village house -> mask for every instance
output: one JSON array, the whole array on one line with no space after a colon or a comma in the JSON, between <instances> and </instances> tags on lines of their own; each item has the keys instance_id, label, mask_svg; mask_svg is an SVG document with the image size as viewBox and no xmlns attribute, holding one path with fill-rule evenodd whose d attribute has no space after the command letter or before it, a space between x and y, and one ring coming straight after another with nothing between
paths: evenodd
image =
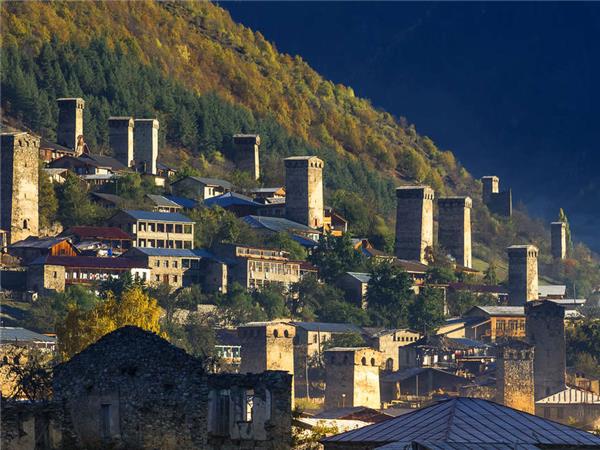
<instances>
[{"instance_id":1,"label":"village house","mask_svg":"<svg viewBox=\"0 0 600 450\"><path fill-rule=\"evenodd\" d=\"M211 207L218 206L226 210L231 212L237 216L241 217L253 214L262 206L251 199L251 198L241 194L232 192L226 192L226 193L206 199L203 203L205 207Z\"/></svg>"},{"instance_id":2,"label":"village house","mask_svg":"<svg viewBox=\"0 0 600 450\"><path fill-rule=\"evenodd\" d=\"M230 182L219 179L191 176L187 176L171 183L171 187L174 194L179 196L190 197L203 201L209 198L223 194L232 190L233 186Z\"/></svg>"},{"instance_id":3,"label":"village house","mask_svg":"<svg viewBox=\"0 0 600 450\"><path fill-rule=\"evenodd\" d=\"M286 192L285 191L285 187L280 186L278 187L266 187L258 188L250 190L250 194L251 194L255 201L259 201L261 203L265 203L269 200L274 198L285 199Z\"/></svg>"},{"instance_id":4,"label":"village house","mask_svg":"<svg viewBox=\"0 0 600 450\"><path fill-rule=\"evenodd\" d=\"M63 184L66 180L68 169L54 168L56 169L50 168L43 168L42 170L43 174L47 177L50 182L54 184Z\"/></svg>"},{"instance_id":5,"label":"village house","mask_svg":"<svg viewBox=\"0 0 600 450\"><path fill-rule=\"evenodd\" d=\"M67 237L59 237L41 238L30 236L30 237L12 244L8 247L8 253L13 256L20 258L23 265L27 265L36 259L43 256L76 256L80 253Z\"/></svg>"},{"instance_id":6,"label":"village house","mask_svg":"<svg viewBox=\"0 0 600 450\"><path fill-rule=\"evenodd\" d=\"M176 213L182 211L182 206L175 202L161 195L147 194L146 197L152 202L153 206L153 211L157 212L170 213Z\"/></svg>"},{"instance_id":7,"label":"village house","mask_svg":"<svg viewBox=\"0 0 600 450\"><path fill-rule=\"evenodd\" d=\"M487 342L493 342L502 337L517 338L521 338L525 337L525 313L523 307L513 306L475 306L464 314L465 317L474 317L485 318L488 320L475 323L466 329L466 337Z\"/></svg>"},{"instance_id":8,"label":"village house","mask_svg":"<svg viewBox=\"0 0 600 450\"><path fill-rule=\"evenodd\" d=\"M62 235L71 238L77 248L86 256L117 256L131 248L134 239L127 233L119 228L113 227L75 226L63 232ZM86 251L92 250L93 255L88 255Z\"/></svg>"},{"instance_id":9,"label":"village house","mask_svg":"<svg viewBox=\"0 0 600 450\"><path fill-rule=\"evenodd\" d=\"M266 235L270 235L284 232L289 234L296 241L305 247L312 248L316 246L321 234L319 231L305 225L280 217L269 217L248 215L241 219L252 228Z\"/></svg>"},{"instance_id":10,"label":"village house","mask_svg":"<svg viewBox=\"0 0 600 450\"><path fill-rule=\"evenodd\" d=\"M160 284L166 284L176 289L182 287L188 286L199 282L199 263L201 258L193 250L187 249L174 249L139 247L134 247L122 255L122 258L132 258L142 262L144 267L147 267L150 271L149 284L157 285Z\"/></svg>"},{"instance_id":11,"label":"village house","mask_svg":"<svg viewBox=\"0 0 600 450\"><path fill-rule=\"evenodd\" d=\"M367 307L367 294L368 284L371 277L369 273L355 272L346 272L339 277L338 282L338 286L344 291L346 300L361 308L366 309Z\"/></svg>"},{"instance_id":12,"label":"village house","mask_svg":"<svg viewBox=\"0 0 600 450\"><path fill-rule=\"evenodd\" d=\"M61 158L53 160L48 166L51 168L60 168L67 169L80 176L87 175L112 175L129 169L113 157L101 155L84 154L80 156L65 156Z\"/></svg>"},{"instance_id":13,"label":"village house","mask_svg":"<svg viewBox=\"0 0 600 450\"><path fill-rule=\"evenodd\" d=\"M118 278L127 272L132 278L147 282L150 278L150 271L143 263L131 258L114 258L83 256L42 256L35 260L28 266L27 277L27 290L45 294L64 291L65 287L72 284L94 285L112 278Z\"/></svg>"},{"instance_id":14,"label":"village house","mask_svg":"<svg viewBox=\"0 0 600 450\"><path fill-rule=\"evenodd\" d=\"M571 425L576 424L576 426L586 429L593 430L600 428L600 395L594 393L583 389L572 387L567 388L535 402L535 411L536 415L558 422Z\"/></svg>"},{"instance_id":15,"label":"village house","mask_svg":"<svg viewBox=\"0 0 600 450\"><path fill-rule=\"evenodd\" d=\"M108 221L108 225L117 227L130 234L134 237L134 247L189 249L194 248L194 221L183 215L178 213L165 213L134 210L122 210L113 215Z\"/></svg>"},{"instance_id":16,"label":"village house","mask_svg":"<svg viewBox=\"0 0 600 450\"><path fill-rule=\"evenodd\" d=\"M436 392L457 395L461 387L469 383L470 379L439 368L431 367L414 367L381 375L381 394L383 403L388 403L405 398L416 397L426 397L431 395Z\"/></svg>"},{"instance_id":17,"label":"village house","mask_svg":"<svg viewBox=\"0 0 600 450\"><path fill-rule=\"evenodd\" d=\"M110 209L117 209L121 208L125 205L126 201L123 197L113 194L100 192L91 192L89 195L91 201L105 208Z\"/></svg>"},{"instance_id":18,"label":"village house","mask_svg":"<svg viewBox=\"0 0 600 450\"><path fill-rule=\"evenodd\" d=\"M347 232L348 226L348 221L331 207L324 207L323 227L323 231L337 237L341 236Z\"/></svg>"}]
</instances>

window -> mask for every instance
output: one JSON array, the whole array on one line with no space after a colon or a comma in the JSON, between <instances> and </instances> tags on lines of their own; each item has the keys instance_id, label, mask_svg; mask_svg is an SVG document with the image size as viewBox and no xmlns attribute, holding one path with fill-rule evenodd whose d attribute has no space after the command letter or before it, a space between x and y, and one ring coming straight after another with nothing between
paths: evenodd
<instances>
[{"instance_id":1,"label":"window","mask_svg":"<svg viewBox=\"0 0 600 450\"><path fill-rule=\"evenodd\" d=\"M192 234L192 225L184 225L184 233L187 234Z\"/></svg>"},{"instance_id":2,"label":"window","mask_svg":"<svg viewBox=\"0 0 600 450\"><path fill-rule=\"evenodd\" d=\"M173 231L173 224L166 224L166 229L167 233L172 233Z\"/></svg>"},{"instance_id":3,"label":"window","mask_svg":"<svg viewBox=\"0 0 600 450\"><path fill-rule=\"evenodd\" d=\"M183 244L182 241L178 240L176 241L175 242L175 248L179 249L183 248Z\"/></svg>"},{"instance_id":4,"label":"window","mask_svg":"<svg viewBox=\"0 0 600 450\"><path fill-rule=\"evenodd\" d=\"M361 359L361 363L364 367L365 365L366 367L367 363L366 357L362 357Z\"/></svg>"},{"instance_id":5,"label":"window","mask_svg":"<svg viewBox=\"0 0 600 450\"><path fill-rule=\"evenodd\" d=\"M168 260L164 260L163 263L163 267L168 268L169 266L169 262Z\"/></svg>"},{"instance_id":6,"label":"window","mask_svg":"<svg viewBox=\"0 0 600 450\"><path fill-rule=\"evenodd\" d=\"M175 225L175 233L177 233L181 234L183 231L183 226L181 225Z\"/></svg>"},{"instance_id":7,"label":"window","mask_svg":"<svg viewBox=\"0 0 600 450\"><path fill-rule=\"evenodd\" d=\"M243 409L244 407L243 416L243 421L248 422L252 422L253 418L254 398L254 390L251 389L244 392L244 398Z\"/></svg>"},{"instance_id":8,"label":"window","mask_svg":"<svg viewBox=\"0 0 600 450\"><path fill-rule=\"evenodd\" d=\"M177 275L173 275L173 282L176 283L178 282L178 277Z\"/></svg>"},{"instance_id":9,"label":"window","mask_svg":"<svg viewBox=\"0 0 600 450\"><path fill-rule=\"evenodd\" d=\"M157 226L157 232L161 232L161 233L165 231L165 225L162 223L158 223Z\"/></svg>"},{"instance_id":10,"label":"window","mask_svg":"<svg viewBox=\"0 0 600 450\"><path fill-rule=\"evenodd\" d=\"M155 260L155 267L160 267L160 260L156 259L158 260Z\"/></svg>"},{"instance_id":11,"label":"window","mask_svg":"<svg viewBox=\"0 0 600 450\"><path fill-rule=\"evenodd\" d=\"M160 275L155 275L155 280L156 282L160 282Z\"/></svg>"},{"instance_id":12,"label":"window","mask_svg":"<svg viewBox=\"0 0 600 450\"><path fill-rule=\"evenodd\" d=\"M58 274L57 271L54 271L53 274L53 278L56 279L58 278Z\"/></svg>"},{"instance_id":13,"label":"window","mask_svg":"<svg viewBox=\"0 0 600 450\"><path fill-rule=\"evenodd\" d=\"M172 266L174 268L178 268L178 261L173 261Z\"/></svg>"},{"instance_id":14,"label":"window","mask_svg":"<svg viewBox=\"0 0 600 450\"><path fill-rule=\"evenodd\" d=\"M182 267L185 268L189 268L190 266L190 260L188 259L182 259Z\"/></svg>"},{"instance_id":15,"label":"window","mask_svg":"<svg viewBox=\"0 0 600 450\"><path fill-rule=\"evenodd\" d=\"M157 247L160 248L164 248L165 246L165 241L163 240L157 240Z\"/></svg>"},{"instance_id":16,"label":"window","mask_svg":"<svg viewBox=\"0 0 600 450\"><path fill-rule=\"evenodd\" d=\"M140 222L139 225L139 231L142 232L146 231L146 223L144 222Z\"/></svg>"}]
</instances>

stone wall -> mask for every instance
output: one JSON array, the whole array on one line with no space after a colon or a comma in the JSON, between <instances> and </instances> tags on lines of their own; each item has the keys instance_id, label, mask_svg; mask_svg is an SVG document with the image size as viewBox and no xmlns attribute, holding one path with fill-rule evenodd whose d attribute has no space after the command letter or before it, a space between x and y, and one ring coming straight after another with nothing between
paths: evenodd
<instances>
[{"instance_id":1,"label":"stone wall","mask_svg":"<svg viewBox=\"0 0 600 450\"><path fill-rule=\"evenodd\" d=\"M396 191L397 199L397 208L395 254L398 258L408 260L415 260L423 263L427 263L426 257L427 249L433 247L433 206L434 192L430 187L424 186L398 187Z\"/></svg>"},{"instance_id":2,"label":"stone wall","mask_svg":"<svg viewBox=\"0 0 600 450\"><path fill-rule=\"evenodd\" d=\"M130 167L134 159L134 120L130 117L111 117L108 119L109 131L109 145L112 151L113 157L127 167Z\"/></svg>"},{"instance_id":3,"label":"stone wall","mask_svg":"<svg viewBox=\"0 0 600 450\"><path fill-rule=\"evenodd\" d=\"M30 236L37 236L39 232L39 216L38 212L39 190L39 170L38 166L40 139L27 133L2 133L0 144L0 228L8 232L8 244L22 240Z\"/></svg>"},{"instance_id":4,"label":"stone wall","mask_svg":"<svg viewBox=\"0 0 600 450\"><path fill-rule=\"evenodd\" d=\"M471 223L471 215L472 201L470 197L447 197L438 199L439 212L438 219L439 228L438 231L438 243L455 258L457 263L463 266L471 268L472 264Z\"/></svg>"},{"instance_id":5,"label":"stone wall","mask_svg":"<svg viewBox=\"0 0 600 450\"><path fill-rule=\"evenodd\" d=\"M84 100L80 98L59 98L57 101L59 110L59 114L57 126L57 143L74 151L77 147L77 140L79 136L84 134L83 119L85 104Z\"/></svg>"},{"instance_id":6,"label":"stone wall","mask_svg":"<svg viewBox=\"0 0 600 450\"><path fill-rule=\"evenodd\" d=\"M344 407L363 406L377 409L381 407L381 401L379 375L381 360L381 352L365 347L360 348L333 348L325 351L325 376L326 380L325 399L325 409L330 409Z\"/></svg>"},{"instance_id":7,"label":"stone wall","mask_svg":"<svg viewBox=\"0 0 600 450\"><path fill-rule=\"evenodd\" d=\"M154 175L158 174L156 164L158 156L158 139L159 121L155 119L135 119L134 124L134 149L133 158L137 167L141 172Z\"/></svg>"},{"instance_id":8,"label":"stone wall","mask_svg":"<svg viewBox=\"0 0 600 450\"><path fill-rule=\"evenodd\" d=\"M526 412L531 414L535 414L534 393L534 355L537 351L530 345L522 341L512 340L499 345L496 366L496 401L506 406Z\"/></svg>"},{"instance_id":9,"label":"stone wall","mask_svg":"<svg viewBox=\"0 0 600 450\"><path fill-rule=\"evenodd\" d=\"M50 450L62 448L61 417L60 409L56 404L44 402L37 403L23 402L3 401L0 406L1 414L0 437L0 448L14 450Z\"/></svg>"},{"instance_id":10,"label":"stone wall","mask_svg":"<svg viewBox=\"0 0 600 450\"><path fill-rule=\"evenodd\" d=\"M396 371L400 369L399 352L400 347L402 347L414 342L420 338L420 334L410 330L399 329L382 333L375 336L369 337L366 339L369 346L381 352L381 370L391 370Z\"/></svg>"},{"instance_id":11,"label":"stone wall","mask_svg":"<svg viewBox=\"0 0 600 450\"><path fill-rule=\"evenodd\" d=\"M290 220L315 228L319 228L323 227L324 213L323 186L323 161L316 157L305 156L303 157L291 157L284 160L286 172L286 217Z\"/></svg>"},{"instance_id":12,"label":"stone wall","mask_svg":"<svg viewBox=\"0 0 600 450\"><path fill-rule=\"evenodd\" d=\"M526 327L527 341L535 346L534 365L535 399L538 400L566 389L566 349L564 319L565 312L564 308L551 301L535 301L527 304L525 308L526 316Z\"/></svg>"},{"instance_id":13,"label":"stone wall","mask_svg":"<svg viewBox=\"0 0 600 450\"><path fill-rule=\"evenodd\" d=\"M564 259L566 256L566 249L567 245L566 236L566 224L563 222L551 222L551 251L553 258L560 259Z\"/></svg>"},{"instance_id":14,"label":"stone wall","mask_svg":"<svg viewBox=\"0 0 600 450\"><path fill-rule=\"evenodd\" d=\"M524 306L528 301L537 300L539 295L538 286L538 248L532 245L513 245L507 249L509 261L509 305L514 306Z\"/></svg>"},{"instance_id":15,"label":"stone wall","mask_svg":"<svg viewBox=\"0 0 600 450\"><path fill-rule=\"evenodd\" d=\"M64 266L49 265L43 264L36 264L29 267L27 271L27 290L37 292L43 295L47 295L56 292L63 292L65 289L65 270Z\"/></svg>"}]
</instances>

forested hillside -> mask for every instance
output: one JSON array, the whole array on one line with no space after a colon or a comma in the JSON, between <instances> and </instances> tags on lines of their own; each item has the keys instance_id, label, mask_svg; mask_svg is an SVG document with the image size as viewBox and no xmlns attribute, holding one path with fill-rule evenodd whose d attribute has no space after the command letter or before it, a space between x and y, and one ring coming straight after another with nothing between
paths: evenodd
<instances>
[{"instance_id":1,"label":"forested hillside","mask_svg":"<svg viewBox=\"0 0 600 450\"><path fill-rule=\"evenodd\" d=\"M233 22L228 13L214 4L201 2L2 2L2 113L50 139L54 138L57 113L55 99L64 96L81 96L86 100L85 137L93 151L107 151L107 118L112 115L157 116L161 122L160 136L164 149L161 158L175 164L193 166L206 173L236 161L230 138L236 132L256 132L262 137L263 184L282 183L283 176L282 155L316 153L326 161L326 200L346 213L356 235L367 235L381 247L390 246L393 236L394 187L400 184L425 183L432 186L438 194L468 194L474 198L475 253L481 260L502 262L507 244L532 242L540 246L544 261L548 263L548 229L519 210L510 221L492 217L480 201L480 186L450 152L439 150L431 140L418 134L412 125L372 106L369 101L355 96L353 90L324 79L297 56L283 55L260 34ZM582 245L573 252L573 267L586 269L588 290L598 282L598 264ZM547 268L555 278L578 277L578 270L568 275L562 268Z\"/></svg>"}]
</instances>

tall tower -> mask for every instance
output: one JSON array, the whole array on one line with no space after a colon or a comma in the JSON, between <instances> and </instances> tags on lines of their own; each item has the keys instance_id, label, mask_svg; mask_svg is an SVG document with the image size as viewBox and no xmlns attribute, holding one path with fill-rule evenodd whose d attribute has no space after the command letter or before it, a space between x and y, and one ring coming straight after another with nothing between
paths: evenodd
<instances>
[{"instance_id":1,"label":"tall tower","mask_svg":"<svg viewBox=\"0 0 600 450\"><path fill-rule=\"evenodd\" d=\"M257 181L260 177L259 150L260 142L260 136L256 134L237 134L233 136L233 142L238 150L238 165L241 170L249 172L253 178Z\"/></svg>"},{"instance_id":2,"label":"tall tower","mask_svg":"<svg viewBox=\"0 0 600 450\"><path fill-rule=\"evenodd\" d=\"M7 232L7 245L11 244L31 236L37 236L39 232L39 217L38 212L39 190L39 170L38 166L40 139L25 132L16 133L2 133L0 143L1 167L0 228Z\"/></svg>"},{"instance_id":3,"label":"tall tower","mask_svg":"<svg viewBox=\"0 0 600 450\"><path fill-rule=\"evenodd\" d=\"M299 156L284 159L286 174L286 217L290 220L315 228L321 228L323 225L324 209L323 190L323 161L315 156Z\"/></svg>"},{"instance_id":4,"label":"tall tower","mask_svg":"<svg viewBox=\"0 0 600 450\"><path fill-rule=\"evenodd\" d=\"M470 268L472 267L471 223L471 217L472 199L469 197L446 197L438 199L439 212L438 221L439 225L438 238L439 244L447 250L456 260L458 264Z\"/></svg>"},{"instance_id":5,"label":"tall tower","mask_svg":"<svg viewBox=\"0 0 600 450\"><path fill-rule=\"evenodd\" d=\"M156 164L158 155L158 139L159 121L156 119L135 119L134 124L134 149L133 158L137 167L141 172L154 175L158 172Z\"/></svg>"},{"instance_id":6,"label":"tall tower","mask_svg":"<svg viewBox=\"0 0 600 450\"><path fill-rule=\"evenodd\" d=\"M133 138L134 122L133 118L129 117L111 117L108 119L109 125L109 144L113 153L113 157L127 167L131 167L134 157L134 140Z\"/></svg>"},{"instance_id":7,"label":"tall tower","mask_svg":"<svg viewBox=\"0 0 600 450\"><path fill-rule=\"evenodd\" d=\"M535 399L536 401L566 389L566 351L564 317L566 312L563 307L551 301L536 301L525 304L527 341L535 346L534 367Z\"/></svg>"},{"instance_id":8,"label":"tall tower","mask_svg":"<svg viewBox=\"0 0 600 450\"><path fill-rule=\"evenodd\" d=\"M381 361L381 353L365 346L360 348L332 348L325 351L325 376L326 380L325 399L325 409L361 406L377 409L381 408L381 402L379 376L379 369Z\"/></svg>"},{"instance_id":9,"label":"tall tower","mask_svg":"<svg viewBox=\"0 0 600 450\"><path fill-rule=\"evenodd\" d=\"M433 246L433 208L434 190L427 186L405 186L396 189L397 203L396 234L395 253L398 258L402 259L419 261L423 263L427 263L426 256L426 249Z\"/></svg>"},{"instance_id":10,"label":"tall tower","mask_svg":"<svg viewBox=\"0 0 600 450\"><path fill-rule=\"evenodd\" d=\"M57 131L57 143L65 147L75 150L77 147L77 141L79 136L83 135L83 115L85 104L83 98L59 98L57 101L59 109L59 113Z\"/></svg>"},{"instance_id":11,"label":"tall tower","mask_svg":"<svg viewBox=\"0 0 600 450\"><path fill-rule=\"evenodd\" d=\"M566 256L567 239L566 234L566 224L563 222L551 222L551 251L553 258L558 259L564 259Z\"/></svg>"},{"instance_id":12,"label":"tall tower","mask_svg":"<svg viewBox=\"0 0 600 450\"><path fill-rule=\"evenodd\" d=\"M532 245L514 245L507 248L509 263L509 305L514 306L524 306L528 301L537 300L539 295L538 286L538 248Z\"/></svg>"},{"instance_id":13,"label":"tall tower","mask_svg":"<svg viewBox=\"0 0 600 450\"><path fill-rule=\"evenodd\" d=\"M497 346L496 376L496 402L512 408L520 410L531 414L535 414L534 391L534 347L526 342L518 340L509 340L502 343Z\"/></svg>"},{"instance_id":14,"label":"tall tower","mask_svg":"<svg viewBox=\"0 0 600 450\"><path fill-rule=\"evenodd\" d=\"M488 204L491 202L493 195L499 193L499 178L496 176L485 176L481 178L483 186L482 191L482 197L484 204Z\"/></svg>"}]
</instances>

